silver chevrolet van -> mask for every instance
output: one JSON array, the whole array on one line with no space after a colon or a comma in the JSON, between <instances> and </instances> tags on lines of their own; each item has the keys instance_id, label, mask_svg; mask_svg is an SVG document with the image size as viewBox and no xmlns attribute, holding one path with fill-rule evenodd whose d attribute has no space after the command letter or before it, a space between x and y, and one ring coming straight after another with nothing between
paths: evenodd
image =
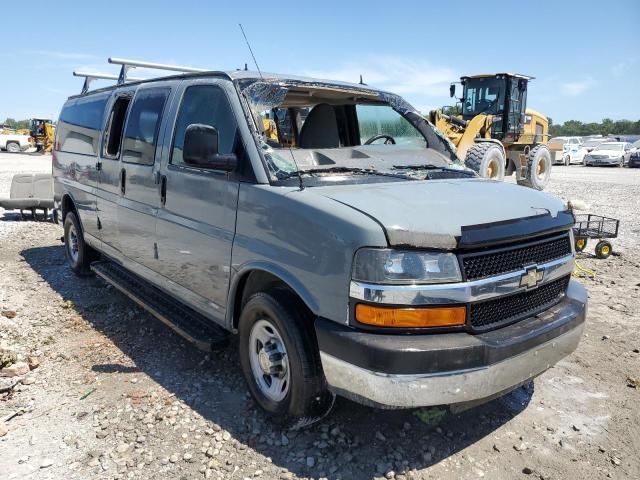
<instances>
[{"instance_id":1,"label":"silver chevrolet van","mask_svg":"<svg viewBox=\"0 0 640 480\"><path fill-rule=\"evenodd\" d=\"M577 348L585 322L587 296L584 288L571 278L574 262L571 214L560 200L545 193L510 184L486 180L459 164L450 142L401 97L362 85L241 71L190 73L144 81L127 81L125 69L117 85L69 97L60 114L53 155L55 203L64 226L65 251L71 268L81 276L95 272L201 349L221 348L230 334L238 334L241 367L249 389L258 404L277 421L300 427L328 414L336 394L382 408L452 405L462 408L505 394L540 374Z\"/></svg>"}]
</instances>

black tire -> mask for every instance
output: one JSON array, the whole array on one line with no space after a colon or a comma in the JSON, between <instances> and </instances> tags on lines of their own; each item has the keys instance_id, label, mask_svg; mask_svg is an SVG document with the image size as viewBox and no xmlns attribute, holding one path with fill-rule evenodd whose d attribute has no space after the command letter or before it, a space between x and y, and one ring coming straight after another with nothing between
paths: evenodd
<instances>
[{"instance_id":1,"label":"black tire","mask_svg":"<svg viewBox=\"0 0 640 480\"><path fill-rule=\"evenodd\" d=\"M75 212L68 212L65 218L64 225L64 235L65 253L69 264L72 270L79 276L88 276L92 274L89 264L97 258L97 252L87 245L84 241L81 226Z\"/></svg>"},{"instance_id":2,"label":"black tire","mask_svg":"<svg viewBox=\"0 0 640 480\"><path fill-rule=\"evenodd\" d=\"M465 162L466 166L477 173L482 177L500 181L504 180L506 163L504 153L500 146L492 142L479 142L470 147L466 153Z\"/></svg>"},{"instance_id":3,"label":"black tire","mask_svg":"<svg viewBox=\"0 0 640 480\"><path fill-rule=\"evenodd\" d=\"M7 142L6 147L7 152L12 153L20 153L21 149L19 144L15 142Z\"/></svg>"},{"instance_id":4,"label":"black tire","mask_svg":"<svg viewBox=\"0 0 640 480\"><path fill-rule=\"evenodd\" d=\"M564 165L566 166L570 166L571 163L570 156L568 155L564 157Z\"/></svg>"},{"instance_id":5,"label":"black tire","mask_svg":"<svg viewBox=\"0 0 640 480\"><path fill-rule=\"evenodd\" d=\"M539 190L543 190L549 182L552 164L550 151L546 145L538 145L530 150L527 161L527 174L526 178L517 179L518 184Z\"/></svg>"},{"instance_id":6,"label":"black tire","mask_svg":"<svg viewBox=\"0 0 640 480\"><path fill-rule=\"evenodd\" d=\"M575 248L576 252L582 252L586 248L588 239L584 237L579 237L575 239Z\"/></svg>"},{"instance_id":7,"label":"black tire","mask_svg":"<svg viewBox=\"0 0 640 480\"><path fill-rule=\"evenodd\" d=\"M250 296L242 309L239 322L239 347L241 367L250 392L256 401L274 422L285 428L296 429L303 428L324 418L331 410L335 397L328 389L322 369L312 316L306 307L294 294L284 289L275 289L268 292L259 292ZM263 387L253 372L251 363L250 352L252 348L251 330L256 323L266 319L276 330L285 347L288 368L290 375L286 396L277 402L263 392Z\"/></svg>"},{"instance_id":8,"label":"black tire","mask_svg":"<svg viewBox=\"0 0 640 480\"><path fill-rule=\"evenodd\" d=\"M596 244L595 251L596 257L600 259L606 259L611 255L612 251L612 247L611 243L605 240L602 240Z\"/></svg>"}]
</instances>

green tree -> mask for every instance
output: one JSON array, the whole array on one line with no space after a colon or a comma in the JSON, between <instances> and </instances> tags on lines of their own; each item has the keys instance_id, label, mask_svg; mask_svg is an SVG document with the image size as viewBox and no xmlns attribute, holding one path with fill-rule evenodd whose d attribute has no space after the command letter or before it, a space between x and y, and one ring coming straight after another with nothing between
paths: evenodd
<instances>
[{"instance_id":1,"label":"green tree","mask_svg":"<svg viewBox=\"0 0 640 480\"><path fill-rule=\"evenodd\" d=\"M20 120L18 121L13 118L8 117L3 123L6 127L13 129L28 129L30 126L30 120L28 119L24 120Z\"/></svg>"},{"instance_id":2,"label":"green tree","mask_svg":"<svg viewBox=\"0 0 640 480\"><path fill-rule=\"evenodd\" d=\"M634 121L623 119L614 122L611 118L606 118L599 122L584 123L577 120L569 120L561 124L553 124L550 120L550 134L553 136L583 136L600 134L605 135L613 134L618 135L636 135L640 134L640 120Z\"/></svg>"}]
</instances>

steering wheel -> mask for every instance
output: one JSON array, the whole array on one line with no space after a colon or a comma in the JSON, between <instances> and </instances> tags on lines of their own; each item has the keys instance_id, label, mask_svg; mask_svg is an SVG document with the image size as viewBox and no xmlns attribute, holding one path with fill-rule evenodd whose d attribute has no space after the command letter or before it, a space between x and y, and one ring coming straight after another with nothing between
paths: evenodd
<instances>
[{"instance_id":1,"label":"steering wheel","mask_svg":"<svg viewBox=\"0 0 640 480\"><path fill-rule=\"evenodd\" d=\"M392 136L385 134L380 134L372 137L367 140L364 144L365 145L369 145L373 143L374 141L385 138L385 140L384 144L394 144L395 146L396 142L395 140Z\"/></svg>"}]
</instances>

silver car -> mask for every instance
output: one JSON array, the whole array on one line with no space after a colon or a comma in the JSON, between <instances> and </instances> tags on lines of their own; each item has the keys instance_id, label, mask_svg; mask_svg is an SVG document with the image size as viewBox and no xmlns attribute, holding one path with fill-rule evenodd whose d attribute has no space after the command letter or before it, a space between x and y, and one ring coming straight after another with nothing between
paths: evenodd
<instances>
[{"instance_id":1,"label":"silver car","mask_svg":"<svg viewBox=\"0 0 640 480\"><path fill-rule=\"evenodd\" d=\"M606 142L599 145L584 157L583 164L586 166L617 166L621 167L628 162L631 154L631 145L627 142Z\"/></svg>"}]
</instances>

